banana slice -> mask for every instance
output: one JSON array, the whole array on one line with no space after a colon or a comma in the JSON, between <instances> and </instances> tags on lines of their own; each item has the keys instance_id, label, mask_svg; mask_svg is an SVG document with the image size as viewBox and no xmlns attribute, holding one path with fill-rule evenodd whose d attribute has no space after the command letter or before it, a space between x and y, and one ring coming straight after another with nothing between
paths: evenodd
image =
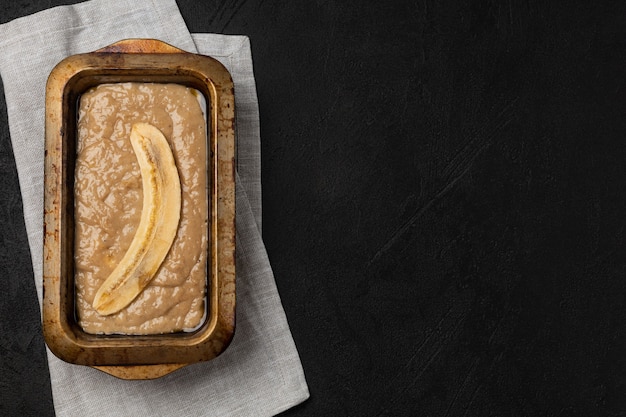
<instances>
[{"instance_id":1,"label":"banana slice","mask_svg":"<svg viewBox=\"0 0 626 417\"><path fill-rule=\"evenodd\" d=\"M108 315L118 312L130 304L143 290L154 277L168 252L175 237L180 218L181 204L181 189L180 180L171 149L165 137L156 127L146 123L139 123L132 126L130 139L140 167L143 189L143 204L140 222L129 248L119 264L101 286L97 292L92 305L99 314Z\"/></svg>"}]
</instances>

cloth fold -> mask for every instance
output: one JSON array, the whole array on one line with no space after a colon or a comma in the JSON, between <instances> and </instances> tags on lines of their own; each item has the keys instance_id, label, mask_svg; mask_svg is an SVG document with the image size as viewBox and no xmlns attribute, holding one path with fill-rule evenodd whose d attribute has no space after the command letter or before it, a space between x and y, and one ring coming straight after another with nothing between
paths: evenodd
<instances>
[{"instance_id":1,"label":"cloth fold","mask_svg":"<svg viewBox=\"0 0 626 417\"><path fill-rule=\"evenodd\" d=\"M260 133L257 101L249 39L245 36L232 36L212 34L190 34L174 0L91 0L77 5L56 7L0 25L0 74L4 85L10 132L18 173L36 286L40 304L42 299L43 187L45 82L54 65L69 55L93 51L123 38L156 38L185 50L211 56L222 62L231 73L235 84L237 143L237 324L234 340L224 354L209 362L188 366L160 379L149 381L122 381L91 368L67 364L48 352L55 411L58 416L99 416L114 415L159 416L203 415L212 416L268 416L277 414L307 399L309 394L299 357L288 326L261 235Z\"/></svg>"}]
</instances>

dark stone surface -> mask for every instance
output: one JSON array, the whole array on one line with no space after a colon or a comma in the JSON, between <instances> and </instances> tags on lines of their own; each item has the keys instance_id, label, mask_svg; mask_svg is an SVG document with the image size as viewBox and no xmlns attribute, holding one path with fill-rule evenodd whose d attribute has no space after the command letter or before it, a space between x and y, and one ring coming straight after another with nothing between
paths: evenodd
<instances>
[{"instance_id":1,"label":"dark stone surface","mask_svg":"<svg viewBox=\"0 0 626 417\"><path fill-rule=\"evenodd\" d=\"M555 2L427 1L177 1L190 31L250 35L262 124L263 204L264 237L279 289L310 388L312 398L283 416L626 416L626 215L626 96L626 5L571 1L564 7ZM15 170L3 102L0 111L0 213L0 415L52 415L50 389ZM2 2L1 22L67 1Z\"/></svg>"}]
</instances>

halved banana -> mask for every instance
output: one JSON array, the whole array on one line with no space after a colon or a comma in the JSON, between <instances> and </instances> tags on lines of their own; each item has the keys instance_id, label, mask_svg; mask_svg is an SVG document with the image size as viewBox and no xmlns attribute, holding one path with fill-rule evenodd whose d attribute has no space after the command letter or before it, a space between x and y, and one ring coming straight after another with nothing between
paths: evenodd
<instances>
[{"instance_id":1,"label":"halved banana","mask_svg":"<svg viewBox=\"0 0 626 417\"><path fill-rule=\"evenodd\" d=\"M180 219L181 203L181 186L177 168L168 142L158 128L146 123L139 123L132 126L130 139L140 167L143 189L143 205L140 221L135 235L127 251L119 264L99 288L92 304L95 310L102 315L108 315L118 312L130 304L143 290L154 277L167 254L174 240Z\"/></svg>"}]
</instances>

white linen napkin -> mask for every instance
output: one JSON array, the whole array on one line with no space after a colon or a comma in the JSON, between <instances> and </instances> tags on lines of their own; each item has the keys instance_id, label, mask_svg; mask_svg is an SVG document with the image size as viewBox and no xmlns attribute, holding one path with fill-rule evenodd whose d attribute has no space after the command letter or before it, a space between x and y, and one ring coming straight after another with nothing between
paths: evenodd
<instances>
[{"instance_id":1,"label":"white linen napkin","mask_svg":"<svg viewBox=\"0 0 626 417\"><path fill-rule=\"evenodd\" d=\"M237 148L238 170L236 194L237 204L237 326L233 342L224 354L209 362L188 366L160 379L145 381L123 381L88 367L66 364L47 350L55 410L57 416L267 416L279 413L307 399L309 394L297 351L287 323L261 236L260 134L257 101L249 39L244 36L233 36L189 33L174 0L91 0L77 5L56 7L0 25L0 74L4 85L11 137L22 195L26 228L30 247L39 302L42 298L42 287L44 119L45 85L47 77L54 65L69 55L92 51L124 38L156 38L188 51L211 56L221 61L234 78L237 110Z\"/></svg>"}]
</instances>

